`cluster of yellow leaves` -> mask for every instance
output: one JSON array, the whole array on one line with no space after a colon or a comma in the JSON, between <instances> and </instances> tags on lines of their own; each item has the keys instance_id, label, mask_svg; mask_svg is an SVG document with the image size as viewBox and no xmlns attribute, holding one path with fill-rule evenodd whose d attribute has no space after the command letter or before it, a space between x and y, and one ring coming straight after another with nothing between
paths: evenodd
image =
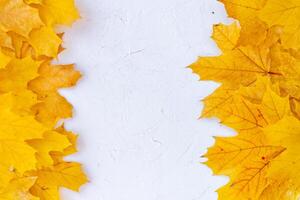
<instances>
[{"instance_id":1,"label":"cluster of yellow leaves","mask_svg":"<svg viewBox=\"0 0 300 200\"><path fill-rule=\"evenodd\" d=\"M76 135L64 129L63 125L58 125L61 120L72 116L72 106L58 93L58 89L73 86L81 76L79 72L75 70L73 65L52 65L51 60L56 58L62 50L62 34L55 33L56 25L71 25L79 16L72 0L0 0L0 122L0 200L59 200L59 187L65 187L76 191L83 184L87 181L79 163L64 161L63 157L76 152Z\"/></svg>"},{"instance_id":2,"label":"cluster of yellow leaves","mask_svg":"<svg viewBox=\"0 0 300 200\"><path fill-rule=\"evenodd\" d=\"M300 86L300 0L220 0L224 4L229 16L238 20L230 25L218 24L213 27L213 38L223 53L218 56L201 58L190 67L203 80L209 80L218 82L222 85L212 94L203 100L204 106L202 117L217 117L221 123L235 130L238 134L233 137L215 137L216 144L203 156L207 158L206 163L216 175L227 175L230 179L229 183L218 190L219 199L230 200L238 199L245 200L296 200L300 199Z\"/></svg>"}]
</instances>

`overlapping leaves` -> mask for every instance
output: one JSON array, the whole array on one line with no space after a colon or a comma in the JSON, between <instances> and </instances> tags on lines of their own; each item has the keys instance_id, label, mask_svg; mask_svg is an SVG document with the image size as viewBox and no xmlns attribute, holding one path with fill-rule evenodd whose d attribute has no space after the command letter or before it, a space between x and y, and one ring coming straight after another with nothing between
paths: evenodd
<instances>
[{"instance_id":1,"label":"overlapping leaves","mask_svg":"<svg viewBox=\"0 0 300 200\"><path fill-rule=\"evenodd\" d=\"M65 98L59 94L58 89L75 85L81 75L75 70L73 65L51 65L51 60L56 58L62 50L62 34L55 31L56 25L71 25L79 16L72 0L0 0L0 122L0 199L13 200L59 200L59 188L64 187L77 191L87 180L79 163L64 161L64 157L76 152L76 135L66 130L60 122L64 119L72 116L72 107Z\"/></svg>"},{"instance_id":2,"label":"overlapping leaves","mask_svg":"<svg viewBox=\"0 0 300 200\"><path fill-rule=\"evenodd\" d=\"M204 109L201 117L217 117L221 123L235 130L238 134L233 137L216 137L215 145L203 156L207 158L206 164L213 170L214 174L229 176L230 182L218 190L219 199L230 200L234 199L249 200L298 200L300 196L300 180L299 176L300 162L300 79L300 24L299 20L300 14L300 0L283 1L279 0L221 0L224 4L229 16L238 21L229 25L219 24L213 27L213 38L223 53L218 56L201 58L191 66L192 70L199 75L202 80L209 80L218 82L222 85L212 94L204 99Z\"/></svg>"}]
</instances>

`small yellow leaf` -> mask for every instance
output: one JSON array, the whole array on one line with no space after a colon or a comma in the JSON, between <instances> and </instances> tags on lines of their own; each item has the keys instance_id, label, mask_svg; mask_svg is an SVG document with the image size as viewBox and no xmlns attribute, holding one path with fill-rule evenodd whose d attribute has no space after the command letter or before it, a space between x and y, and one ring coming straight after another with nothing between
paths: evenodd
<instances>
[{"instance_id":1,"label":"small yellow leaf","mask_svg":"<svg viewBox=\"0 0 300 200\"><path fill-rule=\"evenodd\" d=\"M42 28L34 30L30 33L29 43L32 45L35 50L37 55L44 55L50 57L56 57L58 52L59 46L60 46L62 42L61 40L56 34L51 27L42 27ZM44 42L47 41L47 43Z\"/></svg>"},{"instance_id":2,"label":"small yellow leaf","mask_svg":"<svg viewBox=\"0 0 300 200\"><path fill-rule=\"evenodd\" d=\"M65 155L69 155L74 153L77 152L76 144L78 136L79 135L77 135L72 132L65 130L64 126L61 126L57 128L56 131L66 136L71 144L70 146L65 149L64 150L63 154Z\"/></svg>"},{"instance_id":3,"label":"small yellow leaf","mask_svg":"<svg viewBox=\"0 0 300 200\"><path fill-rule=\"evenodd\" d=\"M32 107L32 109L36 116L37 120L45 124L56 124L56 123L59 119L68 118L72 117L72 111L73 109L69 102L63 97L60 94L56 93L49 93L44 97L40 98L40 102L36 104Z\"/></svg>"},{"instance_id":4,"label":"small yellow leaf","mask_svg":"<svg viewBox=\"0 0 300 200\"><path fill-rule=\"evenodd\" d=\"M62 65L52 66L47 63L42 65L39 69L39 73L40 75L29 83L29 88L38 94L44 96L45 94L55 92L57 89L62 88L70 87L76 84L76 83L79 79L81 76L80 72L79 72L74 69L74 65Z\"/></svg>"},{"instance_id":5,"label":"small yellow leaf","mask_svg":"<svg viewBox=\"0 0 300 200\"><path fill-rule=\"evenodd\" d=\"M270 62L270 49L265 47L257 47L248 46L244 47L240 47L229 52L227 52L222 55L215 57L200 58L198 61L191 65L191 69L192 69L194 73L199 74L202 80L213 80L222 83L236 85L242 85L246 86L254 82L257 78L257 76L280 76L280 73L276 71L271 67Z\"/></svg>"},{"instance_id":6,"label":"small yellow leaf","mask_svg":"<svg viewBox=\"0 0 300 200\"><path fill-rule=\"evenodd\" d=\"M60 187L65 187L75 191L78 191L81 185L87 182L87 178L86 177L83 173L81 169L81 165L77 163L63 163L56 165L52 168L45 168L40 170L33 174L36 174L38 178L37 180L37 184L41 186Z\"/></svg>"},{"instance_id":7,"label":"small yellow leaf","mask_svg":"<svg viewBox=\"0 0 300 200\"><path fill-rule=\"evenodd\" d=\"M46 133L45 131L43 138L41 139L36 139L28 140L27 143L31 146L37 151L36 156L39 163L39 166L48 166L53 164L53 161L50 155L50 152L63 152L67 147L71 145L71 144L66 136L58 133L54 131L47 131Z\"/></svg>"},{"instance_id":8,"label":"small yellow leaf","mask_svg":"<svg viewBox=\"0 0 300 200\"><path fill-rule=\"evenodd\" d=\"M66 25L70 25L76 20L79 18L79 14L77 9L76 8L73 0L43 0L43 4L40 8L40 13L41 17L45 24L49 25L50 26L60 24Z\"/></svg>"}]
</instances>

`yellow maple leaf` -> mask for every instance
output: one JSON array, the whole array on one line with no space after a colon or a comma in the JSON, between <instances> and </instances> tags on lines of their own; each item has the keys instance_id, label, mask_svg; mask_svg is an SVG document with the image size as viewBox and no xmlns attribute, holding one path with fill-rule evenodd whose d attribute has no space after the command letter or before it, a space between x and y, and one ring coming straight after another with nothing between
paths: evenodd
<instances>
[{"instance_id":1,"label":"yellow maple leaf","mask_svg":"<svg viewBox=\"0 0 300 200\"><path fill-rule=\"evenodd\" d=\"M66 130L63 125L59 127L55 130L60 133L61 133L61 134L66 136L71 144L71 145L64 149L63 154L65 155L69 155L74 153L77 152L76 144L78 136L72 132Z\"/></svg>"},{"instance_id":2,"label":"yellow maple leaf","mask_svg":"<svg viewBox=\"0 0 300 200\"><path fill-rule=\"evenodd\" d=\"M35 80L30 81L29 86L30 89L40 95L44 96L45 94L55 92L57 89L62 88L70 87L76 84L76 83L81 76L80 72L79 72L74 69L74 65L59 65L55 66L51 65L48 63L44 63L39 69L39 76L34 79Z\"/></svg>"},{"instance_id":3,"label":"yellow maple leaf","mask_svg":"<svg viewBox=\"0 0 300 200\"><path fill-rule=\"evenodd\" d=\"M29 140L26 142L37 151L36 155L38 162L39 167L48 166L52 165L53 161L50 155L50 152L63 152L66 148L70 146L71 144L66 136L58 133L54 131L49 131L45 132L42 139L35 139Z\"/></svg>"},{"instance_id":4,"label":"yellow maple leaf","mask_svg":"<svg viewBox=\"0 0 300 200\"><path fill-rule=\"evenodd\" d=\"M74 65L62 65L54 66L50 65L52 58L57 58L59 53L65 49L61 46L63 33L57 33L54 27L58 25L71 25L79 16L73 0L0 0L0 122L0 200L47 200L60 199L59 191L60 187L67 187L77 191L87 180L78 163L66 162L63 157L76 152L76 135L67 131L62 127L58 128L58 121L72 116L72 105L63 97L59 94L58 89L74 86L82 74L74 69Z\"/></svg>"},{"instance_id":5,"label":"yellow maple leaf","mask_svg":"<svg viewBox=\"0 0 300 200\"><path fill-rule=\"evenodd\" d=\"M54 187L60 187L62 186L70 189L76 191L78 191L80 186L86 182L87 180L86 176L83 173L81 169L81 165L77 163L71 162L67 162L65 163L61 163L54 166L50 168L44 168L32 173L33 176L38 176L36 184L47 187L47 186Z\"/></svg>"},{"instance_id":6,"label":"yellow maple leaf","mask_svg":"<svg viewBox=\"0 0 300 200\"><path fill-rule=\"evenodd\" d=\"M242 85L246 86L252 83L256 80L258 76L267 76L272 77L281 76L281 73L275 68L271 66L270 49L266 47L262 46L257 47L249 46L241 46L229 52L225 52L225 53L219 56L214 57L200 58L198 61L191 65L191 69L196 73L199 74L202 80L213 80L222 83L230 84L235 85Z\"/></svg>"},{"instance_id":7,"label":"yellow maple leaf","mask_svg":"<svg viewBox=\"0 0 300 200\"><path fill-rule=\"evenodd\" d=\"M48 27L42 27L42 28L34 30L30 33L29 43L30 43L35 50L37 55L44 55L50 57L56 57L60 46L62 42L61 40L53 30L52 28ZM44 42L47 41L47 43Z\"/></svg>"},{"instance_id":8,"label":"yellow maple leaf","mask_svg":"<svg viewBox=\"0 0 300 200\"><path fill-rule=\"evenodd\" d=\"M21 90L27 88L27 83L32 79L33 79L38 76L38 69L40 65L40 61L36 61L29 57L25 57L27 58L19 59L12 59L4 69L0 69L0 92L8 92Z\"/></svg>"},{"instance_id":9,"label":"yellow maple leaf","mask_svg":"<svg viewBox=\"0 0 300 200\"><path fill-rule=\"evenodd\" d=\"M259 199L260 195L268 185L270 181L267 175L267 170L271 161L277 157L286 150L283 147L269 144L261 133L256 134L243 134L235 137L223 138L217 137L215 146L209 149L205 156L209 159L206 164L212 168L215 174L223 174L230 177L230 182L225 186L218 190L219 195L219 199Z\"/></svg>"},{"instance_id":10,"label":"yellow maple leaf","mask_svg":"<svg viewBox=\"0 0 300 200\"><path fill-rule=\"evenodd\" d=\"M218 175L227 175L230 179L226 185L218 189L219 199L230 200L234 199L249 200L271 200L275 199L290 200L298 200L300 196L299 162L300 118L300 38L300 24L299 20L300 14L300 0L281 1L275 0L256 0L252 1L240 0L221 0L224 4L229 16L238 20L240 28L235 21L232 25L215 25L212 37L223 52L220 56L201 58L195 63L191 65L192 71L201 76L201 80L209 80L218 82L222 85L203 100L204 106L202 117L217 117L222 124L230 127L237 132L236 136L230 137L216 137L216 142L214 146L209 148L204 156L208 159L205 163Z\"/></svg>"},{"instance_id":11,"label":"yellow maple leaf","mask_svg":"<svg viewBox=\"0 0 300 200\"><path fill-rule=\"evenodd\" d=\"M73 109L71 105L66 99L56 92L52 92L54 93L49 93L44 97L40 97L40 102L36 104L32 107L32 109L35 114L37 120L46 124L51 125L55 124L58 120L72 117L72 113Z\"/></svg>"},{"instance_id":12,"label":"yellow maple leaf","mask_svg":"<svg viewBox=\"0 0 300 200\"><path fill-rule=\"evenodd\" d=\"M58 88L63 88L70 87L76 84L76 83L81 76L79 72L75 70L73 65L63 65L53 66L48 63L44 63L39 69L39 76L33 80L29 82L28 87L38 95L40 102L33 106L32 108L35 113L38 120L48 123L56 123L60 119L64 118L68 118L72 116L72 106L68 103L66 99L56 92Z\"/></svg>"},{"instance_id":13,"label":"yellow maple leaf","mask_svg":"<svg viewBox=\"0 0 300 200\"><path fill-rule=\"evenodd\" d=\"M39 16L39 14L38 10L29 6L22 1L24 0L1 0L0 3L0 26L2 30L3 31L8 32L6 31L11 31L15 32L24 36L26 36L35 28L39 28L42 24L42 22Z\"/></svg>"},{"instance_id":14,"label":"yellow maple leaf","mask_svg":"<svg viewBox=\"0 0 300 200\"><path fill-rule=\"evenodd\" d=\"M66 25L70 25L76 20L79 18L79 14L77 9L76 8L73 0L43 0L42 5L38 7L40 11L40 15L45 24L49 25L50 26L60 24Z\"/></svg>"},{"instance_id":15,"label":"yellow maple leaf","mask_svg":"<svg viewBox=\"0 0 300 200\"><path fill-rule=\"evenodd\" d=\"M240 132L253 130L254 129L261 128L274 123L281 119L285 116L289 114L289 103L288 98L283 98L279 96L274 92L270 89L267 89L263 97L262 101L259 105L246 102L246 100L237 100L232 107L230 106L231 115L223 121L224 124L234 128L236 130L240 131Z\"/></svg>"}]
</instances>

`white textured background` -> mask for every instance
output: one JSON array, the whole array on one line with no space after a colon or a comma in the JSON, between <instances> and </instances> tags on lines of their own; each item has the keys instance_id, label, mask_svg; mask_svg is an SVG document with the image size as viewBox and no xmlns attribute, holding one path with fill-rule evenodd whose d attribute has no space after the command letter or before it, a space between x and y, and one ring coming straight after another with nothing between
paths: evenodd
<instances>
[{"instance_id":1,"label":"white textured background","mask_svg":"<svg viewBox=\"0 0 300 200\"><path fill-rule=\"evenodd\" d=\"M68 49L60 56L59 63L76 63L78 68L83 72L84 77L75 89L61 91L75 107L75 118L67 122L68 128L80 134L79 145L79 153L69 159L82 162L91 182L83 187L79 194L63 190L64 199L69 200L212 200L217 199L216 189L226 182L226 178L212 176L210 169L200 163L200 157L213 142L212 135L219 135L227 131L214 120L197 120L202 107L199 101L215 89L216 84L198 81L198 77L185 67L195 61L198 55L215 55L219 52L214 42L210 39L212 24L228 21L223 5L214 0L76 0L83 19L79 21L65 34L65 45Z\"/></svg>"}]
</instances>

